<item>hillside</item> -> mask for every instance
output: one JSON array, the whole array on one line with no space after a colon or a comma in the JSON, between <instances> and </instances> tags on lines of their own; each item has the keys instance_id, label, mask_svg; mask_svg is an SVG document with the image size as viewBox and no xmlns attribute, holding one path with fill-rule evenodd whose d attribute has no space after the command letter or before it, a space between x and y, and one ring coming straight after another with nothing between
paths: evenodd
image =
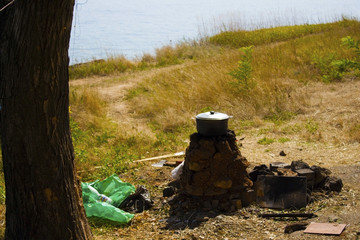
<instances>
[{"instance_id":1,"label":"hillside","mask_svg":"<svg viewBox=\"0 0 360 240\"><path fill-rule=\"evenodd\" d=\"M360 234L360 188L358 181L360 170L360 83L359 20L342 19L333 23L283 27L250 31L224 32L200 41L179 43L176 47L166 46L157 50L155 56L145 55L135 63L122 57L88 63L70 67L70 107L71 125L78 175L82 182L105 178L116 172L123 181L138 185L144 185L151 193L155 203L152 209L136 215L130 225L119 227L91 222L95 239L328 239L329 236L306 235L299 231L289 234L283 234L286 225L303 219L266 219L258 217L258 213L273 211L253 205L231 213L198 211L185 205L182 211L171 215L171 197L163 197L162 192L171 181L170 173L174 166L152 167L153 161L138 163L132 162L139 159L184 151L189 143L189 136L196 131L194 118L198 113L213 110L233 115L228 127L236 133L240 150L250 163L249 171L256 165L299 160L330 169L334 175L342 179L344 186L339 194L322 195L300 211L316 213L317 217L306 221L344 223L349 224L342 236L346 239L358 239ZM0 193L0 234L4 228L4 182L1 170ZM182 158L172 158L168 161L182 160ZM282 150L287 156L279 155Z\"/></svg>"},{"instance_id":2,"label":"hillside","mask_svg":"<svg viewBox=\"0 0 360 240\"><path fill-rule=\"evenodd\" d=\"M342 179L344 184L343 191L328 198L324 198L309 205L304 212L316 212L318 217L309 220L317 222L327 222L332 221L349 224L342 236L346 239L356 239L359 233L360 221L360 188L358 184L358 179L360 172L360 153L359 134L350 142L347 127L348 122L359 123L360 119L360 81L356 79L349 79L338 83L326 84L320 82L310 83L297 90L306 94L306 104L302 109L302 113L279 125L268 121L256 120L256 124L246 127L238 137L242 139L240 150L250 163L250 169L256 165L282 161L288 163L295 160L302 160L312 165L317 165L330 169L334 175ZM216 214L216 217L204 217L202 212L196 212L192 219L199 221L199 226L193 229L188 226L184 229L166 230L167 220L170 216L168 198L162 198L162 191L171 180L170 173L173 167L165 166L161 169L150 166L154 161L145 163L129 171L120 175L123 180L136 184L143 184L149 188L155 201L155 207L151 210L137 215L129 227L122 228L97 226L95 230L96 239L111 239L119 237L125 239L254 239L329 239L329 236L317 236L302 234L301 231L290 234L283 234L286 225L297 221L293 219L283 221L259 218L255 215L259 212L269 212L269 210L250 207L228 214ZM116 121L124 124L123 119L128 125L132 123L141 129L146 129L146 121L140 121L125 112L129 108L123 100L127 89L135 83L141 82L141 77L134 76L134 80L109 86L97 86L98 93L111 100L108 107L110 116L115 117ZM157 74L180 68L181 66L155 70ZM259 144L259 140L266 138L274 141L267 144ZM87 79L88 84L97 84L95 79ZM72 84L84 84L83 80L76 80ZM284 151L287 155L279 156L280 151ZM150 75L155 73L150 71Z\"/></svg>"}]
</instances>

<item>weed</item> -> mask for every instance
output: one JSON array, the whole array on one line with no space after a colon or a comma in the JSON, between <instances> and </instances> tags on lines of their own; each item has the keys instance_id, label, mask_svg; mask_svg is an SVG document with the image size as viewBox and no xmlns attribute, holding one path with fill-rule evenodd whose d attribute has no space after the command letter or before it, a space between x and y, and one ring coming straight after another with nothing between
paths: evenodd
<instances>
[{"instance_id":1,"label":"weed","mask_svg":"<svg viewBox=\"0 0 360 240\"><path fill-rule=\"evenodd\" d=\"M275 140L271 138L270 138L265 137L261 139L256 143L263 145L268 145L274 142L275 142Z\"/></svg>"},{"instance_id":2,"label":"weed","mask_svg":"<svg viewBox=\"0 0 360 240\"><path fill-rule=\"evenodd\" d=\"M265 117L264 119L272 122L276 125L279 125L287 121L290 121L296 114L292 112L288 111L285 110L285 111L278 110L273 113L266 116Z\"/></svg>"},{"instance_id":3,"label":"weed","mask_svg":"<svg viewBox=\"0 0 360 240\"><path fill-rule=\"evenodd\" d=\"M138 87L130 89L127 94L125 98L127 100L129 100L136 97L137 96L148 92L149 91L146 87L142 86L138 86Z\"/></svg>"},{"instance_id":4,"label":"weed","mask_svg":"<svg viewBox=\"0 0 360 240\"><path fill-rule=\"evenodd\" d=\"M304 125L306 132L303 133L303 137L309 141L318 141L322 140L322 134L319 128L319 124L316 122L312 120L308 120Z\"/></svg>"},{"instance_id":5,"label":"weed","mask_svg":"<svg viewBox=\"0 0 360 240\"><path fill-rule=\"evenodd\" d=\"M289 138L283 137L281 138L280 139L279 137L278 142L283 143L288 142L291 140Z\"/></svg>"},{"instance_id":6,"label":"weed","mask_svg":"<svg viewBox=\"0 0 360 240\"><path fill-rule=\"evenodd\" d=\"M286 126L281 129L281 132L284 134L291 134L298 133L304 128L299 124L296 124L292 125Z\"/></svg>"},{"instance_id":7,"label":"weed","mask_svg":"<svg viewBox=\"0 0 360 240\"><path fill-rule=\"evenodd\" d=\"M319 130L319 126L318 123L315 122L311 120L308 120L305 125L305 129L306 129L308 133L313 134L314 134Z\"/></svg>"},{"instance_id":8,"label":"weed","mask_svg":"<svg viewBox=\"0 0 360 240\"><path fill-rule=\"evenodd\" d=\"M268 133L272 131L272 128L261 128L260 130L259 128L258 135L263 135Z\"/></svg>"}]
</instances>

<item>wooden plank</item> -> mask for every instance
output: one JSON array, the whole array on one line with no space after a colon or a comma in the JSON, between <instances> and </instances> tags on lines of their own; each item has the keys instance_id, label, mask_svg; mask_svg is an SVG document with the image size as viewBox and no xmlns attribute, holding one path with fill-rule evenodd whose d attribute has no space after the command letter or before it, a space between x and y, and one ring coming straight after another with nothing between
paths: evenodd
<instances>
[{"instance_id":1,"label":"wooden plank","mask_svg":"<svg viewBox=\"0 0 360 240\"><path fill-rule=\"evenodd\" d=\"M133 161L134 162L141 162L155 160L165 158L174 157L178 157L183 156L186 154L183 152L177 152L179 153L170 154L154 157L142 159Z\"/></svg>"},{"instance_id":2,"label":"wooden plank","mask_svg":"<svg viewBox=\"0 0 360 240\"><path fill-rule=\"evenodd\" d=\"M308 227L304 230L304 233L316 234L335 235L339 235L342 233L346 226L346 224L325 223L319 223L311 222Z\"/></svg>"}]
</instances>

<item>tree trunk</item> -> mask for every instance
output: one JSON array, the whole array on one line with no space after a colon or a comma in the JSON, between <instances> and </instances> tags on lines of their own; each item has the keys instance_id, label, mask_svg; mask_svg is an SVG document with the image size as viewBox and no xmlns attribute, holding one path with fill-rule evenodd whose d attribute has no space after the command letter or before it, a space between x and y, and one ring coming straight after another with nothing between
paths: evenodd
<instances>
[{"instance_id":1,"label":"tree trunk","mask_svg":"<svg viewBox=\"0 0 360 240\"><path fill-rule=\"evenodd\" d=\"M1 136L6 192L6 226L5 239L88 239L92 237L82 204L81 191L74 167L74 156L69 126L68 51L74 0L16 0L13 4L0 13L0 96L2 100L1 123ZM4 6L10 0L0 0L0 7Z\"/></svg>"}]
</instances>

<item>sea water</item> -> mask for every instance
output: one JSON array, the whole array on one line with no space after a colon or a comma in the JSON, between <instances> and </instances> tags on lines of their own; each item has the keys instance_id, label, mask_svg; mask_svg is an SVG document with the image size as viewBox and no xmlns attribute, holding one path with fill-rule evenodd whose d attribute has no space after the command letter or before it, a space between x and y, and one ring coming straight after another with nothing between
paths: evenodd
<instances>
[{"instance_id":1,"label":"sea water","mask_svg":"<svg viewBox=\"0 0 360 240\"><path fill-rule=\"evenodd\" d=\"M74 11L73 23L69 50L70 64L106 58L118 55L123 55L129 59L140 57L145 53L153 54L156 48L166 45L171 45L183 40L197 39L207 35L211 35L223 30L231 28L254 29L274 26L310 23L320 23L333 21L345 17L360 19L360 0L354 0L232 0L133 0L129 1L121 0L76 0Z\"/></svg>"}]
</instances>

